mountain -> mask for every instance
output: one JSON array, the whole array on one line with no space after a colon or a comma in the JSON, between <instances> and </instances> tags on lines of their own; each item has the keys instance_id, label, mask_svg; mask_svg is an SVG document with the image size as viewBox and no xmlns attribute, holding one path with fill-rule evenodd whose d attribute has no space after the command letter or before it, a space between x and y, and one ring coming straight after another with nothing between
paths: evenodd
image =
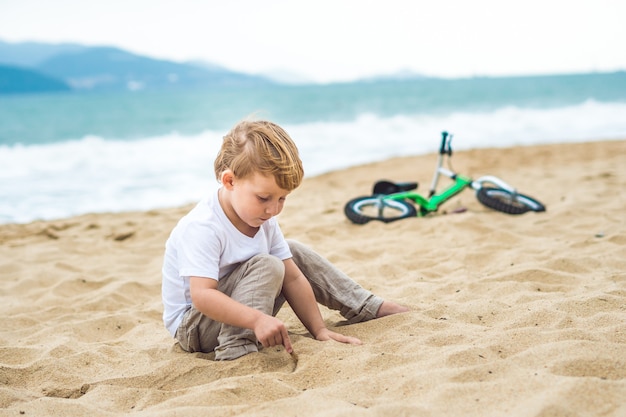
<instances>
[{"instance_id":1,"label":"mountain","mask_svg":"<svg viewBox=\"0 0 626 417\"><path fill-rule=\"evenodd\" d=\"M0 94L14 94L40 92L54 92L69 91L70 87L62 81L45 75L32 70L13 66L0 65Z\"/></svg>"},{"instance_id":2,"label":"mountain","mask_svg":"<svg viewBox=\"0 0 626 417\"><path fill-rule=\"evenodd\" d=\"M0 64L25 67L48 77L61 80L75 90L124 90L198 88L244 87L274 84L268 78L231 71L225 68L210 64L182 63L145 57L115 47L90 47L72 44L53 45L37 43L20 43L12 44L0 42ZM7 84L8 79L2 78L0 82ZM19 86L15 85L14 90L21 90ZM13 79L14 84L20 79Z\"/></svg>"},{"instance_id":3,"label":"mountain","mask_svg":"<svg viewBox=\"0 0 626 417\"><path fill-rule=\"evenodd\" d=\"M203 68L197 65L155 59L133 54L117 48L109 47L92 47L79 52L59 54L45 60L36 66L36 70L54 77L63 79L75 89L124 89L135 90L149 88L208 87L239 86L250 86L271 83L267 79L234 72L219 67L209 68Z\"/></svg>"},{"instance_id":4,"label":"mountain","mask_svg":"<svg viewBox=\"0 0 626 417\"><path fill-rule=\"evenodd\" d=\"M50 44L34 42L29 42L11 43L0 41L0 64L4 64L14 66L32 68L47 59L58 54L72 52L77 52L88 48L81 45L68 43L56 44Z\"/></svg>"}]
</instances>

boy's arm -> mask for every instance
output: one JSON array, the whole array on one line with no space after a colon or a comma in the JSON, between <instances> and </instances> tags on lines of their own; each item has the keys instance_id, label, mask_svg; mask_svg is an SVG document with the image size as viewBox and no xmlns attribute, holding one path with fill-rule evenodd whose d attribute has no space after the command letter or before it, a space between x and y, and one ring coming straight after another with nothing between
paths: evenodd
<instances>
[{"instance_id":1,"label":"boy's arm","mask_svg":"<svg viewBox=\"0 0 626 417\"><path fill-rule=\"evenodd\" d=\"M284 261L285 267L285 274L283 286L283 292L287 301L295 313L310 333L318 340L324 341L332 339L343 343L362 344L359 339L347 336L328 330L325 325L312 289L309 282L291 258Z\"/></svg>"},{"instance_id":2,"label":"boy's arm","mask_svg":"<svg viewBox=\"0 0 626 417\"><path fill-rule=\"evenodd\" d=\"M258 341L265 347L283 345L288 352L292 353L292 346L285 325L279 319L238 302L218 290L218 281L214 279L201 277L190 277L190 294L195 308L213 320L230 325L253 330Z\"/></svg>"}]
</instances>

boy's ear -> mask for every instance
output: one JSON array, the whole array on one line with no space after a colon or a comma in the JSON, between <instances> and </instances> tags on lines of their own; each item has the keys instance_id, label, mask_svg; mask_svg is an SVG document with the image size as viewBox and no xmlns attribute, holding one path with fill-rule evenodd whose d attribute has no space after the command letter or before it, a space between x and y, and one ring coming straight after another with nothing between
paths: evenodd
<instances>
[{"instance_id":1,"label":"boy's ear","mask_svg":"<svg viewBox=\"0 0 626 417\"><path fill-rule=\"evenodd\" d=\"M224 171L223 171L220 178L222 183L225 188L229 189L229 190L233 188L235 177L233 172L229 169L228 169Z\"/></svg>"}]
</instances>

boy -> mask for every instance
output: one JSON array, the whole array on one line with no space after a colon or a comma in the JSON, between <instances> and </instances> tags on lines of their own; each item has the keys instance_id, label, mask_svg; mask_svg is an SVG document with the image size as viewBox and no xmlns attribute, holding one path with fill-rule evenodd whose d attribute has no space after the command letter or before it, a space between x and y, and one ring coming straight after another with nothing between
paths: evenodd
<instances>
[{"instance_id":1,"label":"boy","mask_svg":"<svg viewBox=\"0 0 626 417\"><path fill-rule=\"evenodd\" d=\"M164 307L163 319L167 328L185 351L215 352L215 360L232 360L265 347L283 345L290 354L293 350L285 325L275 315L286 300L312 336L321 341L334 340L345 343L360 344L360 340L331 331L325 327L317 302L337 310L352 323L406 311L405 307L383 300L364 289L323 258L302 244L285 240L275 217L282 209L288 194L301 184L303 171L297 148L287 133L278 125L265 121L246 121L238 123L224 138L221 149L214 163L215 173L221 187L182 218L172 232L167 242L164 260L162 292Z\"/></svg>"}]
</instances>

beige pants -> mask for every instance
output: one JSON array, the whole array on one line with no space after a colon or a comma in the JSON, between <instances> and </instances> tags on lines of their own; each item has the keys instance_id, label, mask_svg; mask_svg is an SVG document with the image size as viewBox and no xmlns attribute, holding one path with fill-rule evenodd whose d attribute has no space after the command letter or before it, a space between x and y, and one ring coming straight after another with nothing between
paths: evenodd
<instances>
[{"instance_id":1,"label":"beige pants","mask_svg":"<svg viewBox=\"0 0 626 417\"><path fill-rule=\"evenodd\" d=\"M303 244L293 241L288 242L295 262L310 283L317 301L328 308L336 310L351 323L374 319L383 300L363 288L325 259ZM284 276L284 263L272 255L258 255L243 263L227 276L219 280L218 289L238 302L268 314L276 315L286 300L281 292ZM177 330L176 337L184 350L191 352L216 352L216 360L230 360L258 350L260 346L252 330L235 327L212 320L191 306Z\"/></svg>"}]
</instances>

